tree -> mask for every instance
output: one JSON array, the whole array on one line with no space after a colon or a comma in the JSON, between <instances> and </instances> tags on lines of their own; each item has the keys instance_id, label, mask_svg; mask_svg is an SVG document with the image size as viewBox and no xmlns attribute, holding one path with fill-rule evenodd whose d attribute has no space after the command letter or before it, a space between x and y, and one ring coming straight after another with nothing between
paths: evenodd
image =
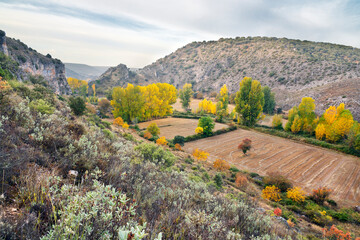
<instances>
[{"instance_id":1,"label":"tree","mask_svg":"<svg viewBox=\"0 0 360 240\"><path fill-rule=\"evenodd\" d=\"M314 189L312 190L312 194L311 196L313 200L319 204L323 204L325 200L327 200L332 191L332 190L326 187L320 187L316 189Z\"/></svg>"},{"instance_id":2,"label":"tree","mask_svg":"<svg viewBox=\"0 0 360 240\"><path fill-rule=\"evenodd\" d=\"M288 198L296 202L304 202L305 200L305 192L299 187L295 187L293 188L289 188L287 191L287 198Z\"/></svg>"},{"instance_id":3,"label":"tree","mask_svg":"<svg viewBox=\"0 0 360 240\"><path fill-rule=\"evenodd\" d=\"M111 106L111 105L110 101L104 98L105 99L101 99L98 104L100 113L103 115L107 115L106 114L109 110Z\"/></svg>"},{"instance_id":4,"label":"tree","mask_svg":"<svg viewBox=\"0 0 360 240\"><path fill-rule=\"evenodd\" d=\"M147 131L153 135L154 136L158 136L160 134L160 130L156 123L152 122L154 123L152 123L147 127Z\"/></svg>"},{"instance_id":5,"label":"tree","mask_svg":"<svg viewBox=\"0 0 360 240\"><path fill-rule=\"evenodd\" d=\"M285 130L295 132L293 133L304 132L313 133L315 129L317 123L315 111L315 105L314 101L315 100L310 97L304 97L298 107L296 106L291 109L290 110L288 114L288 121L285 126Z\"/></svg>"},{"instance_id":6,"label":"tree","mask_svg":"<svg viewBox=\"0 0 360 240\"><path fill-rule=\"evenodd\" d=\"M197 112L202 112L214 114L216 113L216 106L211 100L207 100L206 98L199 102L199 103L198 107Z\"/></svg>"},{"instance_id":7,"label":"tree","mask_svg":"<svg viewBox=\"0 0 360 240\"><path fill-rule=\"evenodd\" d=\"M115 87L113 90L111 104L114 108L113 112L114 118L121 116L126 122L132 121L136 118L140 118L144 112L144 108L145 100L140 87L132 85L133 84L128 84L126 88L119 87Z\"/></svg>"},{"instance_id":8,"label":"tree","mask_svg":"<svg viewBox=\"0 0 360 240\"><path fill-rule=\"evenodd\" d=\"M209 155L210 154L197 148L193 151L193 155L197 160L202 161L206 161Z\"/></svg>"},{"instance_id":9,"label":"tree","mask_svg":"<svg viewBox=\"0 0 360 240\"><path fill-rule=\"evenodd\" d=\"M84 114L86 108L85 101L80 97L71 97L69 100L69 105L72 110L73 111L75 115L83 115L83 112Z\"/></svg>"},{"instance_id":10,"label":"tree","mask_svg":"<svg viewBox=\"0 0 360 240\"><path fill-rule=\"evenodd\" d=\"M184 146L185 138L182 136L179 135L175 136L172 142L174 143L172 144L181 144L179 145Z\"/></svg>"},{"instance_id":11,"label":"tree","mask_svg":"<svg viewBox=\"0 0 360 240\"><path fill-rule=\"evenodd\" d=\"M118 126L122 126L124 123L123 119L120 117L118 117L114 119L113 124Z\"/></svg>"},{"instance_id":12,"label":"tree","mask_svg":"<svg viewBox=\"0 0 360 240\"><path fill-rule=\"evenodd\" d=\"M257 121L261 115L264 103L264 95L262 91L260 82L256 80L252 80L252 78L246 77L240 82L240 90L237 92L235 100L236 104L236 111L241 115L242 123L247 126L254 126Z\"/></svg>"},{"instance_id":13,"label":"tree","mask_svg":"<svg viewBox=\"0 0 360 240\"><path fill-rule=\"evenodd\" d=\"M271 200L277 202L281 200L280 191L280 189L275 186L267 186L266 188L262 190L262 197L265 199Z\"/></svg>"},{"instance_id":14,"label":"tree","mask_svg":"<svg viewBox=\"0 0 360 240\"><path fill-rule=\"evenodd\" d=\"M253 142L249 139L247 138L245 139L244 139L240 145L239 144L238 149L243 150L241 151L245 154L243 155L246 155L246 152L251 149L252 145L251 147L251 142Z\"/></svg>"},{"instance_id":15,"label":"tree","mask_svg":"<svg viewBox=\"0 0 360 240\"><path fill-rule=\"evenodd\" d=\"M271 92L271 90L268 86L264 86L262 90L264 95L264 103L263 112L269 114L273 114L275 109L276 102L275 101L275 94Z\"/></svg>"},{"instance_id":16,"label":"tree","mask_svg":"<svg viewBox=\"0 0 360 240\"><path fill-rule=\"evenodd\" d=\"M182 90L179 91L179 97L181 101L182 106L186 111L189 107L190 101L191 101L191 97L193 94L192 85L187 83L187 84L184 85Z\"/></svg>"},{"instance_id":17,"label":"tree","mask_svg":"<svg viewBox=\"0 0 360 240\"><path fill-rule=\"evenodd\" d=\"M283 129L282 122L282 117L281 115L277 115L277 114L273 116L272 121L272 127L276 129Z\"/></svg>"},{"instance_id":18,"label":"tree","mask_svg":"<svg viewBox=\"0 0 360 240\"><path fill-rule=\"evenodd\" d=\"M228 111L229 97L228 90L226 84L224 84L222 88L221 88L219 93L218 102L216 111L218 112L222 110L226 110L225 111L227 115Z\"/></svg>"},{"instance_id":19,"label":"tree","mask_svg":"<svg viewBox=\"0 0 360 240\"><path fill-rule=\"evenodd\" d=\"M212 131L215 126L215 124L212 118L207 116L206 117L202 117L199 119L198 126L199 127L203 128L203 135L208 136L210 136L212 133Z\"/></svg>"}]
</instances>

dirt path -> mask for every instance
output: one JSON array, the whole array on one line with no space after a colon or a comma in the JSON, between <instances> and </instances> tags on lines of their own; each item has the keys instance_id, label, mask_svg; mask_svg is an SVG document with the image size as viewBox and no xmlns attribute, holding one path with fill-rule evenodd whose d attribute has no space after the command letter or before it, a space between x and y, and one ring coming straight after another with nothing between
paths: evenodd
<instances>
[{"instance_id":1,"label":"dirt path","mask_svg":"<svg viewBox=\"0 0 360 240\"><path fill-rule=\"evenodd\" d=\"M219 158L227 160L231 164L239 168L265 175L270 172L279 172L294 182L294 185L302 187L306 191L310 193L312 189L322 186L327 186L334 190L331 198L345 205L358 205L360 202L360 160L359 158L314 146L298 143L294 141L247 130L240 129L232 132L192 142L186 143L183 149L190 153L196 148L204 150L210 153L209 161L213 161ZM244 138L251 138L253 148L246 157L236 148Z\"/></svg>"}]
</instances>

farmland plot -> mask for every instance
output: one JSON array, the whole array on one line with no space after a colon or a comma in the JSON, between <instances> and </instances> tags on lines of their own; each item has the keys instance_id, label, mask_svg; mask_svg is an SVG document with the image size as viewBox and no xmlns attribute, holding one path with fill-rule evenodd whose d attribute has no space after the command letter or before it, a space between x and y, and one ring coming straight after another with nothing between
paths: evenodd
<instances>
[{"instance_id":1,"label":"farmland plot","mask_svg":"<svg viewBox=\"0 0 360 240\"><path fill-rule=\"evenodd\" d=\"M146 122L140 123L139 124L140 129L146 128L148 126L153 122L157 124L160 129L160 136L164 136L168 139L173 139L176 135L180 135L185 137L187 136L194 135L195 133L195 128L196 128L198 124L198 120L196 119L173 118L170 117L168 118L160 119ZM215 126L214 131L224 128L225 128L229 127L225 124L216 123Z\"/></svg>"},{"instance_id":2,"label":"farmland plot","mask_svg":"<svg viewBox=\"0 0 360 240\"><path fill-rule=\"evenodd\" d=\"M279 172L291 180L295 186L299 186L309 193L314 189L321 186L330 187L333 191L331 198L346 205L358 205L360 201L360 159L352 156L317 147L299 143L290 140L242 129L220 135L187 143L186 143L183 149L191 154L195 147L210 153L209 161L213 162L218 158L226 160L231 164L239 168L265 175L271 172ZM245 155L236 148L245 137L251 139L253 148Z\"/></svg>"}]
</instances>

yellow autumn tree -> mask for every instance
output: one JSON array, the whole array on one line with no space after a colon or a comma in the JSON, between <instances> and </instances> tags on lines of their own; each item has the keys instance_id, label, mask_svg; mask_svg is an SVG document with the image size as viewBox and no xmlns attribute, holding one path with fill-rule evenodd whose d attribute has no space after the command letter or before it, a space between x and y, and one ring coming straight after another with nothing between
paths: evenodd
<instances>
[{"instance_id":1,"label":"yellow autumn tree","mask_svg":"<svg viewBox=\"0 0 360 240\"><path fill-rule=\"evenodd\" d=\"M224 111L227 116L228 112L229 97L228 90L226 84L224 84L220 90L219 94L218 101L216 112L221 112L219 111L224 110Z\"/></svg>"},{"instance_id":2,"label":"yellow autumn tree","mask_svg":"<svg viewBox=\"0 0 360 240\"><path fill-rule=\"evenodd\" d=\"M273 185L272 186L268 186L264 189L262 190L262 194L261 196L265 199L271 200L276 202L281 200L280 191L280 189Z\"/></svg>"},{"instance_id":3,"label":"yellow autumn tree","mask_svg":"<svg viewBox=\"0 0 360 240\"><path fill-rule=\"evenodd\" d=\"M327 141L332 142L337 142L343 138L347 135L354 124L353 116L349 110L345 109L344 103L341 103L337 108L334 106L330 106L324 113L319 121L319 123L315 131L317 139L323 139L325 136Z\"/></svg>"},{"instance_id":4,"label":"yellow autumn tree","mask_svg":"<svg viewBox=\"0 0 360 240\"><path fill-rule=\"evenodd\" d=\"M199 103L198 108L196 112L202 112L215 114L216 112L216 106L211 100L207 100L206 98L200 102Z\"/></svg>"},{"instance_id":5,"label":"yellow autumn tree","mask_svg":"<svg viewBox=\"0 0 360 240\"><path fill-rule=\"evenodd\" d=\"M288 198L296 202L304 202L305 200L305 192L299 187L293 187L295 188L291 188L287 190L287 198Z\"/></svg>"},{"instance_id":6,"label":"yellow autumn tree","mask_svg":"<svg viewBox=\"0 0 360 240\"><path fill-rule=\"evenodd\" d=\"M304 132L313 133L316 127L317 121L315 111L315 105L314 101L315 100L310 97L304 97L299 105L294 107L290 110L289 109L288 117L288 121L285 126L285 130L295 132L293 133Z\"/></svg>"}]
</instances>

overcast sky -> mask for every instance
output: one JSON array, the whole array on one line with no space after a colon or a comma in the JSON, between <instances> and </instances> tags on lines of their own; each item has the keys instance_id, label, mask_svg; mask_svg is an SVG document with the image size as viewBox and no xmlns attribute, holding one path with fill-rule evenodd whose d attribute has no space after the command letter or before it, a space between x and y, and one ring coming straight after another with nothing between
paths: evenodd
<instances>
[{"instance_id":1,"label":"overcast sky","mask_svg":"<svg viewBox=\"0 0 360 240\"><path fill-rule=\"evenodd\" d=\"M193 41L216 40L222 37L255 36L283 37L296 39L328 42L348 45L360 48L360 0L225 0L76 0L0 0L0 29L5 31L7 36L22 40L29 46L44 54L48 53L64 62L82 63L103 66L112 66L123 63L130 67L142 67L155 61L160 58Z\"/></svg>"}]
</instances>

